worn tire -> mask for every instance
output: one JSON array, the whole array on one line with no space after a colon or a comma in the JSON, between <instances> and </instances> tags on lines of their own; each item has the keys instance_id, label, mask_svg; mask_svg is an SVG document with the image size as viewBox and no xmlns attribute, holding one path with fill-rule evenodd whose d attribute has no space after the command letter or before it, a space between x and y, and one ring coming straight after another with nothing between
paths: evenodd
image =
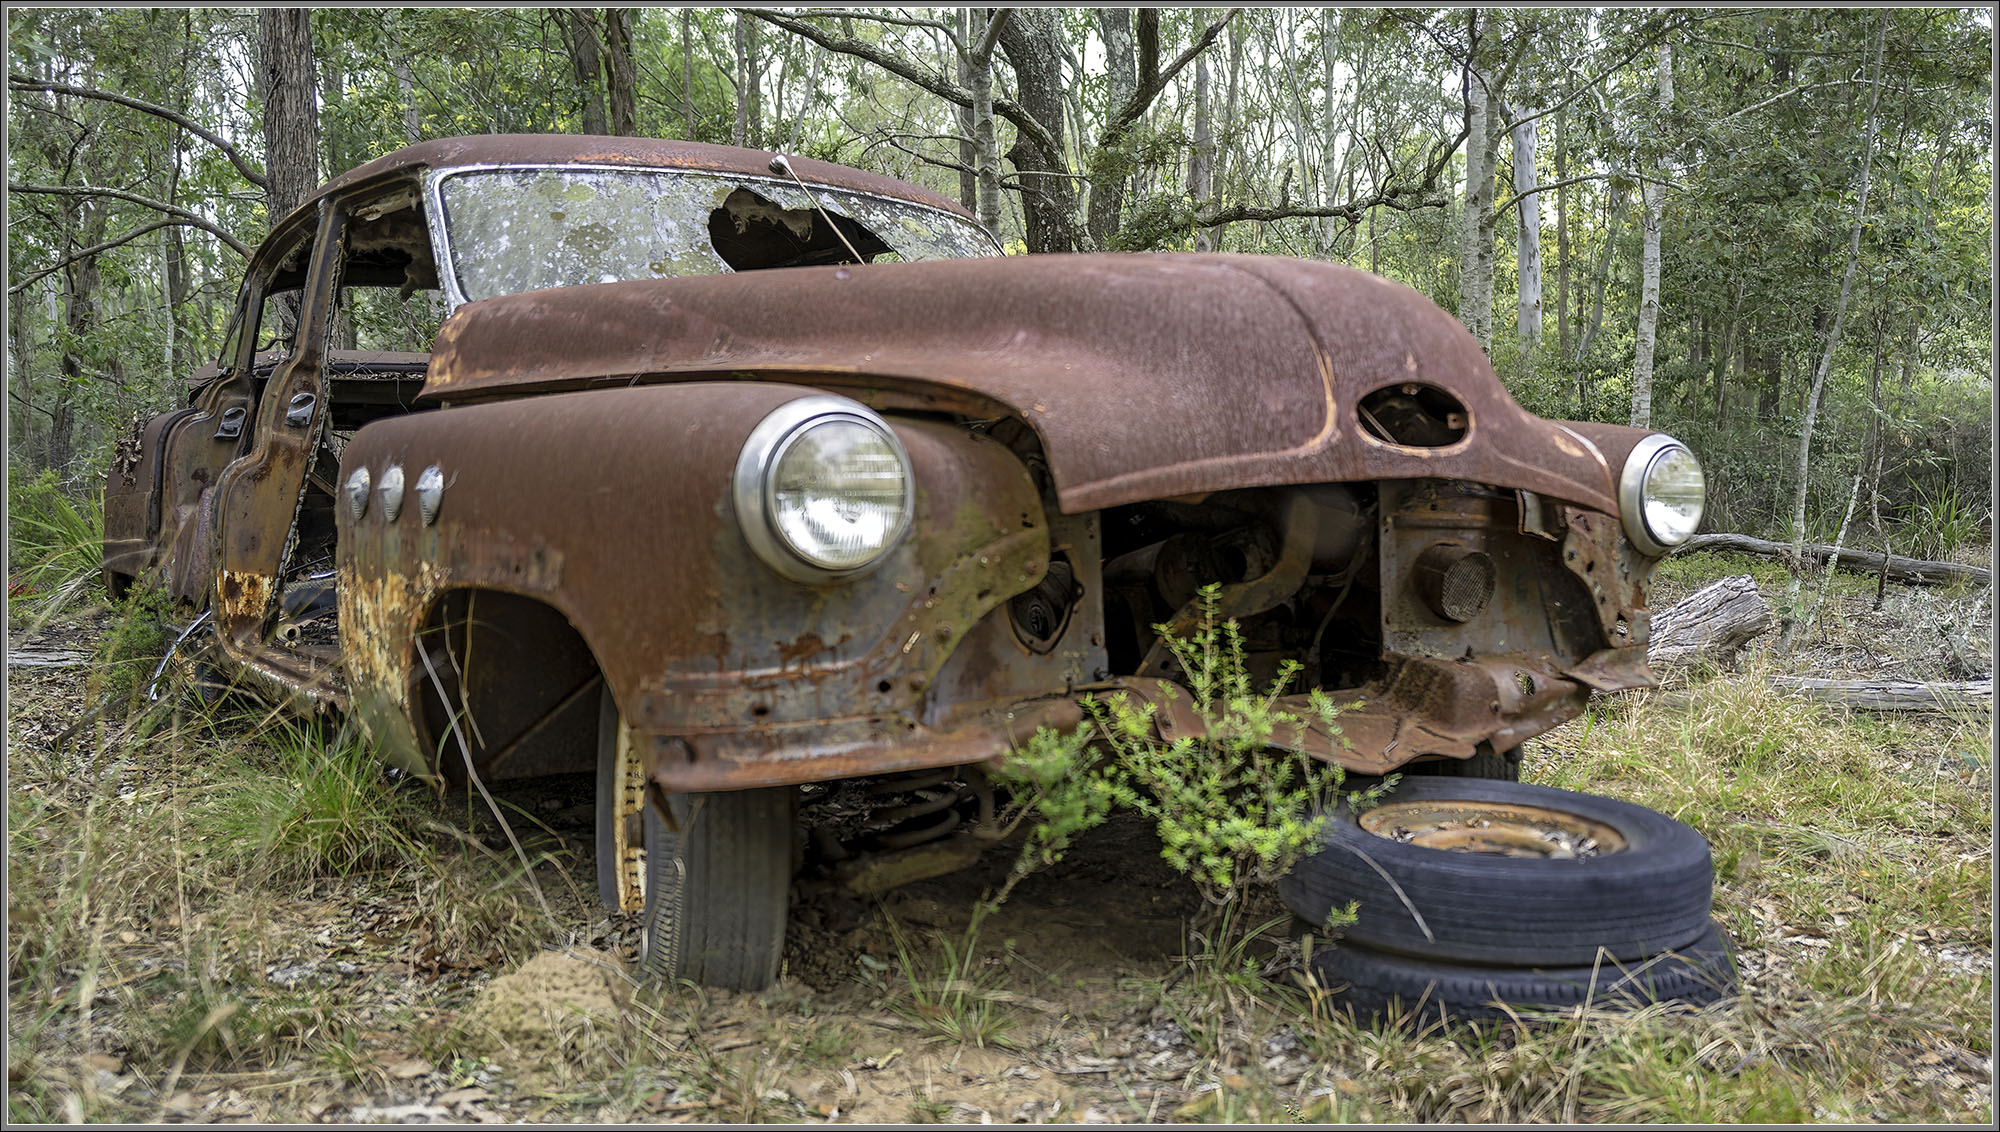
<instances>
[{"instance_id":1,"label":"worn tire","mask_svg":"<svg viewBox=\"0 0 2000 1132\"><path fill-rule=\"evenodd\" d=\"M1673 952L1622 963L1607 959L1594 965L1524 968L1448 964L1377 951L1344 942L1315 953L1310 964L1315 980L1330 993L1330 1001L1364 1019L1400 1017L1406 1024L1425 1024L1444 1016L1464 1020L1504 1018L1513 1010L1562 1010L1586 1004L1598 1009L1627 1010L1665 1001L1704 1006L1733 992L1738 982L1732 947L1712 921L1698 938Z\"/></svg>"},{"instance_id":2,"label":"worn tire","mask_svg":"<svg viewBox=\"0 0 2000 1132\"><path fill-rule=\"evenodd\" d=\"M671 797L669 803L681 832L670 832L654 805L645 809L646 887L641 973L645 980L687 981L732 990L761 990L777 978L782 957L792 873L796 788L780 787Z\"/></svg>"},{"instance_id":3,"label":"worn tire","mask_svg":"<svg viewBox=\"0 0 2000 1132\"><path fill-rule=\"evenodd\" d=\"M1610 827L1627 844L1619 851L1572 859L1526 858L1431 848L1382 837L1365 829L1353 808L1343 802L1329 814L1322 849L1302 859L1279 884L1280 895L1292 912L1311 923L1325 923L1331 910L1356 901L1358 920L1343 930L1345 941L1426 960L1511 966L1571 966L1596 962L1602 954L1626 962L1696 942L1709 928L1713 874L1709 847L1698 831L1661 813L1624 801L1529 784L1472 778L1425 776L1404 778L1381 804L1463 802L1546 809Z\"/></svg>"}]
</instances>

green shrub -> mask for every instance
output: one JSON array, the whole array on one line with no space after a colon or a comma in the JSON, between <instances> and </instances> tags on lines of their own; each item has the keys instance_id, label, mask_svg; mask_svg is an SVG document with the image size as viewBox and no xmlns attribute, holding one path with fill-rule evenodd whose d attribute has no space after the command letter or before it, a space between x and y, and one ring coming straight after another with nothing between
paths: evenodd
<instances>
[{"instance_id":1,"label":"green shrub","mask_svg":"<svg viewBox=\"0 0 2000 1132\"><path fill-rule=\"evenodd\" d=\"M1181 640L1158 628L1185 674L1200 733L1165 742L1154 729L1155 704L1136 704L1122 693L1084 703L1090 719L1070 735L1045 729L1011 754L1001 776L1026 801L1023 815L1037 819L1011 877L992 903L997 905L1020 877L1059 858L1074 836L1103 822L1115 807L1131 808L1152 820L1162 841L1164 859L1192 880L1206 902L1208 925L1224 932L1246 930L1241 917L1232 916L1247 885L1272 883L1317 842L1325 824L1322 812L1344 781L1342 768L1272 746L1275 731L1313 723L1338 739L1338 706L1320 690L1309 693L1309 720L1279 705L1278 699L1297 674L1297 664L1286 662L1268 691L1255 690L1237 623L1217 618L1218 586L1202 590L1202 616L1192 635Z\"/></svg>"}]
</instances>

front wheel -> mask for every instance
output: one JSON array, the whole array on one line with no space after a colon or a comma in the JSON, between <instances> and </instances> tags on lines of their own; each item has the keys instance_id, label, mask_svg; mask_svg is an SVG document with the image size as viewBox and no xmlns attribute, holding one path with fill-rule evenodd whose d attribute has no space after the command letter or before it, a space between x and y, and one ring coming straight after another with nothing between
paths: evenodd
<instances>
[{"instance_id":1,"label":"front wheel","mask_svg":"<svg viewBox=\"0 0 2000 1132\"><path fill-rule=\"evenodd\" d=\"M607 904L642 912L641 980L683 982L734 990L760 990L777 979L789 907L797 791L788 787L671 796L667 801L671 824L648 797L629 734L614 705L601 713L598 846L601 890Z\"/></svg>"}]
</instances>

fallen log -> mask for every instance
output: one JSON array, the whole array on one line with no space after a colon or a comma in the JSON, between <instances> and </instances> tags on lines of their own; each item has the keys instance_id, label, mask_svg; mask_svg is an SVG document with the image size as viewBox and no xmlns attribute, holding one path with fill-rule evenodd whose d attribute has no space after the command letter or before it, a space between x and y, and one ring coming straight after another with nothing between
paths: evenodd
<instances>
[{"instance_id":1,"label":"fallen log","mask_svg":"<svg viewBox=\"0 0 2000 1132\"><path fill-rule=\"evenodd\" d=\"M1965 682L1928 683L1890 680L1841 680L1788 676L1772 676L1771 683L1777 689L1799 693L1811 698L1875 711L1917 711L1972 707L1991 707L1993 684L1992 678Z\"/></svg>"},{"instance_id":2,"label":"fallen log","mask_svg":"<svg viewBox=\"0 0 2000 1132\"><path fill-rule=\"evenodd\" d=\"M1647 650L1649 662L1656 666L1686 665L1702 659L1727 664L1751 641L1773 627L1772 611L1750 575L1743 575L1714 582L1651 617Z\"/></svg>"},{"instance_id":3,"label":"fallen log","mask_svg":"<svg viewBox=\"0 0 2000 1132\"><path fill-rule=\"evenodd\" d=\"M1991 581L1990 569L1954 563L1924 560L1889 554L1843 547L1838 550L1838 568L1851 573L1873 576L1882 572L1886 556L1888 578L1899 583L1918 585L1940 585L1960 580L1987 586ZM1737 552L1777 558L1788 563L1792 557L1792 544L1731 533L1709 533L1695 536L1676 549L1675 554L1705 550ZM1802 555L1816 564L1823 563L1837 551L1831 544L1809 543L1802 547Z\"/></svg>"}]
</instances>

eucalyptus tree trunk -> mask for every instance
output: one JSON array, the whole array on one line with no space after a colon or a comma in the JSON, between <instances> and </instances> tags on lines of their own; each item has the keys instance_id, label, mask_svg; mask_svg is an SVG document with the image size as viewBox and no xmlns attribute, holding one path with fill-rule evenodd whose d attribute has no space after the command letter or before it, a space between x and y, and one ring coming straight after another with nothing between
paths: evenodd
<instances>
[{"instance_id":1,"label":"eucalyptus tree trunk","mask_svg":"<svg viewBox=\"0 0 2000 1132\"><path fill-rule=\"evenodd\" d=\"M1194 117L1192 143L1189 159L1187 192L1198 207L1213 196L1213 172L1215 161L1215 140L1210 113L1211 81L1205 53L1194 62ZM1196 232L1194 248L1198 252L1210 252L1214 248L1209 230L1201 229Z\"/></svg>"},{"instance_id":2,"label":"eucalyptus tree trunk","mask_svg":"<svg viewBox=\"0 0 2000 1132\"><path fill-rule=\"evenodd\" d=\"M682 9L681 18L682 73L681 91L683 107L685 140L697 140L698 126L693 86L694 82L693 15L691 9Z\"/></svg>"},{"instance_id":3,"label":"eucalyptus tree trunk","mask_svg":"<svg viewBox=\"0 0 2000 1132\"><path fill-rule=\"evenodd\" d=\"M952 109L959 131L957 146L959 162L959 203L969 212L976 212L978 186L977 165L972 107L954 104ZM975 22L983 10L961 7L956 12L954 23L957 43L956 58L956 76L960 86L970 89L973 81L972 43L976 35Z\"/></svg>"},{"instance_id":4,"label":"eucalyptus tree trunk","mask_svg":"<svg viewBox=\"0 0 2000 1132\"><path fill-rule=\"evenodd\" d=\"M1492 291L1494 268L1494 226L1493 207L1495 114L1480 74L1468 69L1464 82L1468 125L1465 164L1466 171L1459 287L1459 318L1483 347L1490 347L1492 332Z\"/></svg>"},{"instance_id":5,"label":"eucalyptus tree trunk","mask_svg":"<svg viewBox=\"0 0 2000 1132\"><path fill-rule=\"evenodd\" d=\"M1078 210L1075 183L1068 175L1065 159L1065 88L1059 39L1061 14L1053 9L1015 9L998 38L1014 70L1018 104L1027 115L1044 126L1057 152L1047 154L1027 132L1018 129L1007 156L1021 177L1024 239L1029 253L1079 251L1079 237L1087 239Z\"/></svg>"},{"instance_id":6,"label":"eucalyptus tree trunk","mask_svg":"<svg viewBox=\"0 0 2000 1132\"><path fill-rule=\"evenodd\" d=\"M403 121L406 144L415 144L420 138L420 111L415 92L414 75L406 56L400 52L391 65L403 103Z\"/></svg>"},{"instance_id":7,"label":"eucalyptus tree trunk","mask_svg":"<svg viewBox=\"0 0 2000 1132\"><path fill-rule=\"evenodd\" d=\"M1715 367L1714 402L1715 421L1719 425L1724 422L1727 402L1727 381L1736 365L1741 309L1745 291L1744 283L1739 279L1732 283L1731 308L1724 330L1720 354Z\"/></svg>"},{"instance_id":8,"label":"eucalyptus tree trunk","mask_svg":"<svg viewBox=\"0 0 2000 1132\"><path fill-rule=\"evenodd\" d=\"M741 147L749 145L750 129L750 108L749 39L754 18L740 11L735 16L734 37L735 119L732 140L734 145Z\"/></svg>"},{"instance_id":9,"label":"eucalyptus tree trunk","mask_svg":"<svg viewBox=\"0 0 2000 1132\"><path fill-rule=\"evenodd\" d=\"M1650 427L1654 358L1659 310L1660 234L1664 187L1649 180L1641 185L1642 212L1641 297L1635 336L1635 353L1630 424L1634 427Z\"/></svg>"},{"instance_id":10,"label":"eucalyptus tree trunk","mask_svg":"<svg viewBox=\"0 0 2000 1132\"><path fill-rule=\"evenodd\" d=\"M1123 201L1129 181L1130 160L1127 136L1121 131L1115 136L1106 136L1092 161L1087 220L1089 234L1097 247L1104 247L1119 230ZM1132 8L1109 7L1096 9L1097 20L1105 51L1105 105L1114 108L1125 105L1138 89L1138 67Z\"/></svg>"},{"instance_id":11,"label":"eucalyptus tree trunk","mask_svg":"<svg viewBox=\"0 0 2000 1132\"><path fill-rule=\"evenodd\" d=\"M636 80L631 41L631 10L623 8L604 9L603 37L608 98L608 117L609 133L620 136L633 136L637 134L636 113Z\"/></svg>"},{"instance_id":12,"label":"eucalyptus tree trunk","mask_svg":"<svg viewBox=\"0 0 2000 1132\"><path fill-rule=\"evenodd\" d=\"M1514 183L1517 196L1517 261L1518 265L1517 330L1520 349L1525 353L1541 343L1542 335L1542 263L1540 251L1540 194L1534 191L1538 182L1536 170L1537 121L1529 120L1515 127L1511 133L1514 155Z\"/></svg>"},{"instance_id":13,"label":"eucalyptus tree trunk","mask_svg":"<svg viewBox=\"0 0 2000 1132\"><path fill-rule=\"evenodd\" d=\"M1603 307L1613 255L1628 209L1625 191L1607 188L1610 198L1610 214L1594 277L1594 290L1591 313L1581 333L1575 356L1578 361L1586 356L1602 323Z\"/></svg>"},{"instance_id":14,"label":"eucalyptus tree trunk","mask_svg":"<svg viewBox=\"0 0 2000 1132\"><path fill-rule=\"evenodd\" d=\"M259 85L264 97L263 131L267 158L267 195L271 223L275 223L304 200L318 187L320 135L315 99L316 72L308 9L267 8L258 11L258 47Z\"/></svg>"},{"instance_id":15,"label":"eucalyptus tree trunk","mask_svg":"<svg viewBox=\"0 0 2000 1132\"><path fill-rule=\"evenodd\" d=\"M1245 19L1240 18L1232 22L1227 34L1229 39L1228 73L1225 85L1223 115L1217 141L1215 167L1211 184L1220 191L1226 192L1230 179L1232 149L1224 140L1232 139L1237 128L1246 37ZM1219 225L1212 229L1212 246L1220 247L1228 225Z\"/></svg>"},{"instance_id":16,"label":"eucalyptus tree trunk","mask_svg":"<svg viewBox=\"0 0 2000 1132\"><path fill-rule=\"evenodd\" d=\"M560 10L569 58L579 97L581 116L581 133L600 136L609 132L602 81L603 65L595 17L590 9L566 8Z\"/></svg>"},{"instance_id":17,"label":"eucalyptus tree trunk","mask_svg":"<svg viewBox=\"0 0 2000 1132\"><path fill-rule=\"evenodd\" d=\"M1323 8L1320 40L1323 92L1323 105L1321 109L1321 167L1320 200L1328 204L1335 200L1338 135L1338 97L1336 85L1337 43L1340 14L1335 8ZM1319 243L1322 253L1331 257L1340 222L1333 216L1318 219Z\"/></svg>"},{"instance_id":18,"label":"eucalyptus tree trunk","mask_svg":"<svg viewBox=\"0 0 2000 1132\"><path fill-rule=\"evenodd\" d=\"M1858 175L1857 195L1844 272L1822 352L1806 400L1796 462L1797 488L1792 517L1793 560L1796 564L1805 541L1806 511L1810 485L1811 443L1821 398L1839 343L1856 272L1870 186L1873 156L1879 128L1877 115L1888 14L1885 10L1879 21L1874 50L1864 144L1864 159ZM1802 571L1794 568L1788 588L1780 647L1790 649L1801 626L1795 614L1802 581Z\"/></svg>"},{"instance_id":19,"label":"eucalyptus tree trunk","mask_svg":"<svg viewBox=\"0 0 2000 1132\"><path fill-rule=\"evenodd\" d=\"M1571 327L1569 302L1570 256L1567 222L1567 188L1563 183L1568 178L1568 147L1565 108L1556 112L1555 174L1558 186L1555 190L1556 220L1558 309L1557 313L1558 355L1566 361L1570 358Z\"/></svg>"},{"instance_id":20,"label":"eucalyptus tree trunk","mask_svg":"<svg viewBox=\"0 0 2000 1132\"><path fill-rule=\"evenodd\" d=\"M972 95L971 121L977 196L976 219L990 232L998 234L1002 218L1002 199L1000 181L1000 162L993 106L993 78L992 55L995 41L988 39L991 19L1008 19L1006 14L991 17L985 9L974 9L971 22L970 42L973 47L968 87Z\"/></svg>"},{"instance_id":21,"label":"eucalyptus tree trunk","mask_svg":"<svg viewBox=\"0 0 2000 1132\"><path fill-rule=\"evenodd\" d=\"M1666 186L1653 180L1642 182L1643 240L1641 263L1641 300L1636 330L1632 404L1629 422L1633 427L1649 427L1651 418L1656 336L1660 306L1660 233ZM1655 124L1655 131L1666 129L1664 119L1673 99L1671 48L1667 43L1658 45L1658 104L1661 118ZM1653 141L1656 146L1663 140L1656 136ZM1655 161L1656 170L1665 162Z\"/></svg>"},{"instance_id":22,"label":"eucalyptus tree trunk","mask_svg":"<svg viewBox=\"0 0 2000 1132\"><path fill-rule=\"evenodd\" d=\"M77 348L90 340L98 322L101 277L98 255L83 256L63 269L64 336L59 366L64 379L58 385L50 417L50 428L46 449L46 466L65 473L74 453L78 394L93 377ZM100 243L106 228L105 210L94 203L80 203L76 211L75 242L86 247Z\"/></svg>"}]
</instances>

